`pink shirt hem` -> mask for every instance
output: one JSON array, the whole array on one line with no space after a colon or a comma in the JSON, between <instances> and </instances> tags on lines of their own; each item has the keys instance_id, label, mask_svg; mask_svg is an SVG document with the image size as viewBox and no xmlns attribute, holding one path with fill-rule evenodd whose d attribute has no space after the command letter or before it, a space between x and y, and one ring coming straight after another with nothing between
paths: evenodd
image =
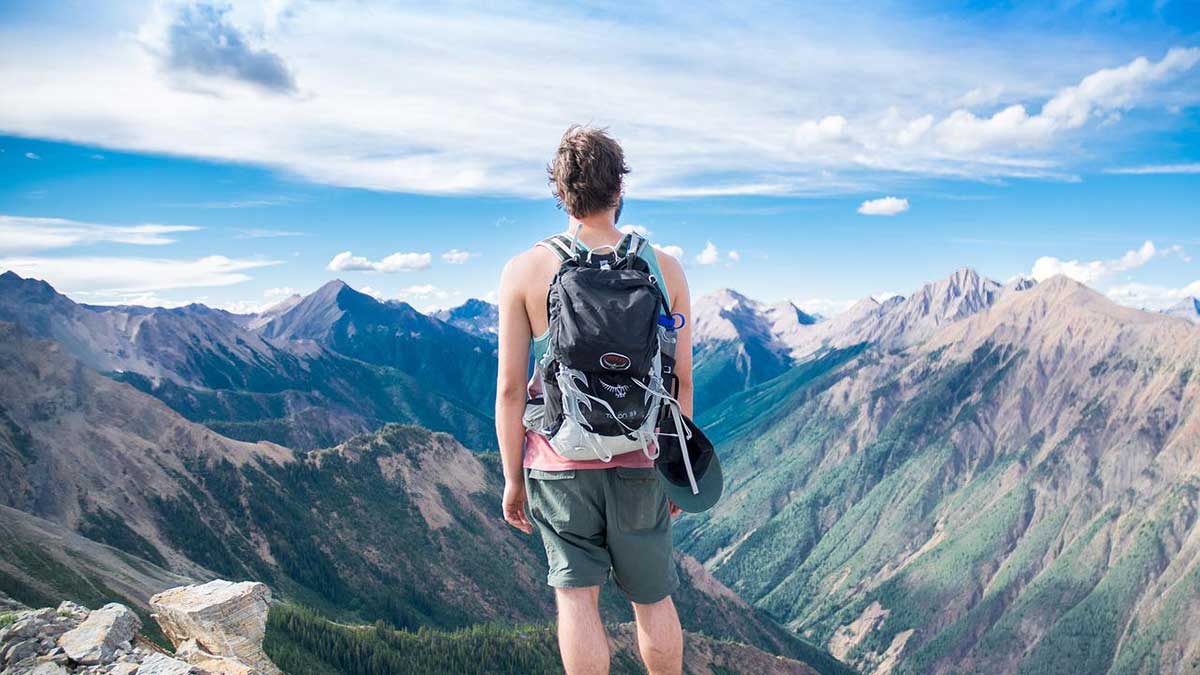
<instances>
[{"instance_id":1,"label":"pink shirt hem","mask_svg":"<svg viewBox=\"0 0 1200 675\"><path fill-rule=\"evenodd\" d=\"M608 463L601 460L574 460L563 457L556 452L545 437L535 432L526 430L523 466L528 469L534 469L546 471L555 471L583 469L636 468L652 468L655 461L648 458L639 450L614 456Z\"/></svg>"}]
</instances>

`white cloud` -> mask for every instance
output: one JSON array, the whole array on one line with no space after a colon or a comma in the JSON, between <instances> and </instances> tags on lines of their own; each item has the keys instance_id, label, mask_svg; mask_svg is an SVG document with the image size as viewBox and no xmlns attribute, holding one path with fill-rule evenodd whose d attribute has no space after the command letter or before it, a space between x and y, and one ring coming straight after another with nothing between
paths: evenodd
<instances>
[{"instance_id":1,"label":"white cloud","mask_svg":"<svg viewBox=\"0 0 1200 675\"><path fill-rule=\"evenodd\" d=\"M1178 255L1186 260L1187 256L1181 247L1177 245L1159 249L1152 241L1147 240L1139 248L1128 251L1117 259L1084 261L1074 260L1064 260L1051 256L1044 256L1037 259L1034 264L1030 276L1040 282L1053 276L1061 274L1085 284L1096 284L1109 278L1114 274L1139 268L1156 258L1171 255Z\"/></svg>"},{"instance_id":2,"label":"white cloud","mask_svg":"<svg viewBox=\"0 0 1200 675\"><path fill-rule=\"evenodd\" d=\"M808 147L845 140L848 136L847 131L848 122L845 117L838 115L830 115L817 120L807 120L801 123L794 132L794 139L797 145L804 147Z\"/></svg>"},{"instance_id":3,"label":"white cloud","mask_svg":"<svg viewBox=\"0 0 1200 675\"><path fill-rule=\"evenodd\" d=\"M386 297L383 292L379 291L368 285L355 289L362 293L372 297L380 302L384 301Z\"/></svg>"},{"instance_id":4,"label":"white cloud","mask_svg":"<svg viewBox=\"0 0 1200 675\"><path fill-rule=\"evenodd\" d=\"M702 251L695 258L695 262L701 265L711 265L720 261L720 252L713 242L708 241Z\"/></svg>"},{"instance_id":5,"label":"white cloud","mask_svg":"<svg viewBox=\"0 0 1200 675\"><path fill-rule=\"evenodd\" d=\"M224 256L214 255L193 259L173 259L126 257L14 257L0 258L0 269L9 269L25 277L43 279L60 291L67 293L89 292L96 296L114 297L123 295L151 293L177 289L227 286L244 282L252 278L247 271L280 264L279 261L258 259L232 259Z\"/></svg>"},{"instance_id":6,"label":"white cloud","mask_svg":"<svg viewBox=\"0 0 1200 675\"><path fill-rule=\"evenodd\" d=\"M480 254L458 249L451 249L441 254L441 259L448 264L462 265L469 261L471 257L477 256Z\"/></svg>"},{"instance_id":7,"label":"white cloud","mask_svg":"<svg viewBox=\"0 0 1200 675\"><path fill-rule=\"evenodd\" d=\"M653 244L654 248L659 251L671 256L678 260L682 261L684 257L684 250L682 247L675 245L661 245Z\"/></svg>"},{"instance_id":8,"label":"white cloud","mask_svg":"<svg viewBox=\"0 0 1200 675\"><path fill-rule=\"evenodd\" d=\"M797 307L810 314L814 314L826 317L831 317L847 310L857 302L856 300L839 300L827 298L810 298L793 302Z\"/></svg>"},{"instance_id":9,"label":"white cloud","mask_svg":"<svg viewBox=\"0 0 1200 675\"><path fill-rule=\"evenodd\" d=\"M388 273L403 271L413 271L426 269L431 265L432 259L431 253L398 252L390 255L379 261L372 261L364 257L353 255L351 251L345 251L335 255L327 265L328 270L337 272L350 271L370 271Z\"/></svg>"},{"instance_id":10,"label":"white cloud","mask_svg":"<svg viewBox=\"0 0 1200 675\"><path fill-rule=\"evenodd\" d=\"M1200 297L1200 279L1179 288L1173 288L1150 284L1134 282L1114 286L1106 290L1106 295L1116 302L1143 309L1156 310L1166 309L1190 297Z\"/></svg>"},{"instance_id":11,"label":"white cloud","mask_svg":"<svg viewBox=\"0 0 1200 675\"><path fill-rule=\"evenodd\" d=\"M1164 164L1154 165L1148 165L1129 167L1119 167L1106 169L1104 173L1116 174L1139 175L1174 174L1200 174L1200 162L1195 163Z\"/></svg>"},{"instance_id":12,"label":"white cloud","mask_svg":"<svg viewBox=\"0 0 1200 675\"><path fill-rule=\"evenodd\" d=\"M900 198L890 196L866 201L865 201L858 207L857 212L864 215L877 216L893 216L906 211L910 208L907 198Z\"/></svg>"},{"instance_id":13,"label":"white cloud","mask_svg":"<svg viewBox=\"0 0 1200 675\"><path fill-rule=\"evenodd\" d=\"M414 285L403 288L398 292L398 297L419 298L424 298L446 293L434 285L426 284L422 285Z\"/></svg>"},{"instance_id":14,"label":"white cloud","mask_svg":"<svg viewBox=\"0 0 1200 675\"><path fill-rule=\"evenodd\" d=\"M27 159L32 160L40 160L41 156L33 152L26 152L24 155Z\"/></svg>"},{"instance_id":15,"label":"white cloud","mask_svg":"<svg viewBox=\"0 0 1200 675\"><path fill-rule=\"evenodd\" d=\"M991 118L962 118L938 132L961 93L1000 86L1011 101L1034 102L1075 81L1050 111L1072 125L1084 108L1088 119L1159 102L1190 108L1199 96L1182 88L1158 99L1148 85L1165 83L1188 68L1189 50L1176 50L1166 64L1135 61L1097 79L1080 79L1080 69L1119 63L1095 48L1072 53L1080 38L1053 33L1023 34L1022 59L1012 59L1006 36L957 35L971 46L941 40L948 28L942 21L898 22L875 16L850 24L821 7L754 22L733 21L739 8L711 7L712 19L699 23L683 12L664 17L668 25L633 23L611 12L600 19L562 4L544 12L509 6L478 10L364 0L353 13L332 3L235 3L227 15L185 18L174 1L154 4L150 13L114 12L45 40L42 31L11 28L0 42L0 88L21 92L21 105L0 107L0 128L19 136L58 139L100 147L259 164L317 182L374 189L438 193L479 193L546 197L543 168L566 122L585 110L588 121L614 129L631 162L630 194L661 197L716 194L823 194L877 189L862 170L979 178L1068 174L1048 135L1036 147L1010 143L1003 123L1025 124L1014 112L996 121L984 136L987 152L955 151L969 131ZM234 42L172 42L175 25L209 27ZM676 52L661 40L664 29L685 36L687 52ZM209 61L168 58L189 44ZM594 72L622 72L618 80L596 88ZM429 39L404 39L415 31Z\"/></svg>"},{"instance_id":16,"label":"white cloud","mask_svg":"<svg viewBox=\"0 0 1200 675\"><path fill-rule=\"evenodd\" d=\"M636 233L642 237L646 238L651 236L652 232L646 226L633 224L628 224L626 225L620 226L619 230L624 234Z\"/></svg>"},{"instance_id":17,"label":"white cloud","mask_svg":"<svg viewBox=\"0 0 1200 675\"><path fill-rule=\"evenodd\" d=\"M1059 132L1081 127L1097 114L1118 114L1136 107L1140 97L1149 86L1190 70L1200 59L1200 48L1173 48L1157 63L1140 56L1124 66L1102 69L1085 77L1076 85L1066 87L1044 104L1038 114L1030 115L1023 104L1012 105L989 117L981 118L964 109L956 110L936 126L936 132L942 145L953 151L964 152L1001 145L1032 146L1044 144Z\"/></svg>"},{"instance_id":18,"label":"white cloud","mask_svg":"<svg viewBox=\"0 0 1200 675\"><path fill-rule=\"evenodd\" d=\"M0 253L29 252L103 243L113 243L148 246L169 244L175 241L171 234L193 231L201 228L190 226L151 224L129 225L106 225L56 218L0 215Z\"/></svg>"},{"instance_id":19,"label":"white cloud","mask_svg":"<svg viewBox=\"0 0 1200 675\"><path fill-rule=\"evenodd\" d=\"M739 252L735 250L731 250L727 252L727 256L729 260L735 262L740 261L741 257Z\"/></svg>"},{"instance_id":20,"label":"white cloud","mask_svg":"<svg viewBox=\"0 0 1200 675\"><path fill-rule=\"evenodd\" d=\"M275 301L298 294L298 290L289 286L279 287L270 288L264 291L264 297L270 300Z\"/></svg>"}]
</instances>

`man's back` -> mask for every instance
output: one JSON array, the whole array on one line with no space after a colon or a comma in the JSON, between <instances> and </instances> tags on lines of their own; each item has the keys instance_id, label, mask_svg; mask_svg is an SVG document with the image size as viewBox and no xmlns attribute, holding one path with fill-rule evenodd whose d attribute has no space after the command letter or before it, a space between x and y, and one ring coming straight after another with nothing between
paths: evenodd
<instances>
[{"instance_id":1,"label":"man's back","mask_svg":"<svg viewBox=\"0 0 1200 675\"><path fill-rule=\"evenodd\" d=\"M558 611L559 643L566 672L606 672L609 658L607 641L598 608L599 587L611 578L633 604L639 630L639 646L650 673L680 673L683 637L670 595L679 584L671 552L670 519L674 511L657 476L651 453L619 451L596 459L563 456L548 441L539 424L526 425L526 419L536 419L537 403L527 411L527 395L541 393L540 371L527 381L530 348L541 344L543 354L550 341L548 295L563 258L551 248L534 245L505 264L500 286L499 362L496 424L505 478L503 509L506 522L529 534L536 525L547 553L549 585L555 588ZM564 136L551 170L557 196L570 217L567 241L576 241L587 251L617 246L623 235L616 227L623 174L627 172L620 147L602 131L572 128ZM685 323L691 307L681 264L669 255L647 248L639 264L643 292L665 284L670 310L686 317L674 340L677 409L690 416L692 405L690 329ZM641 440L654 435L657 416L646 410L636 436ZM600 333L607 339L624 332L619 321ZM639 322L657 332L657 309ZM575 379L556 369L556 386ZM648 378L643 382L663 392L661 380ZM629 418L613 413L607 423L611 425ZM561 447L568 456L576 445ZM649 371L658 379L659 365ZM547 360L559 353L552 348Z\"/></svg>"}]
</instances>

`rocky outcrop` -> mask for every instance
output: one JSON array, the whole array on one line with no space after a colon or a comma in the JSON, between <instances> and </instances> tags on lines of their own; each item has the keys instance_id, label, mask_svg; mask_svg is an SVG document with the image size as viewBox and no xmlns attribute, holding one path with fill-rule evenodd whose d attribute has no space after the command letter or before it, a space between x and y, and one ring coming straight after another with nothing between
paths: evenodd
<instances>
[{"instance_id":1,"label":"rocky outcrop","mask_svg":"<svg viewBox=\"0 0 1200 675\"><path fill-rule=\"evenodd\" d=\"M243 662L267 674L281 673L261 649L271 597L269 587L257 582L234 583L222 580L214 580L207 583L176 588L154 595L150 601L154 618L177 649L192 663L209 662L214 665L228 659ZM231 673L244 671L222 669L214 672Z\"/></svg>"},{"instance_id":2,"label":"rocky outcrop","mask_svg":"<svg viewBox=\"0 0 1200 675\"><path fill-rule=\"evenodd\" d=\"M140 618L126 606L114 602L92 611L67 601L56 607L17 612L8 626L0 631L0 675L234 675L283 675L261 649L271 594L263 583L215 581L205 584L180 587L158 594L152 600L156 619L177 650L172 656L137 634L142 626Z\"/></svg>"},{"instance_id":3,"label":"rocky outcrop","mask_svg":"<svg viewBox=\"0 0 1200 675\"><path fill-rule=\"evenodd\" d=\"M117 650L128 650L142 623L138 616L129 608L117 603L111 603L91 613L76 627L58 637L57 644L70 659L83 665L94 665L114 660Z\"/></svg>"}]
</instances>

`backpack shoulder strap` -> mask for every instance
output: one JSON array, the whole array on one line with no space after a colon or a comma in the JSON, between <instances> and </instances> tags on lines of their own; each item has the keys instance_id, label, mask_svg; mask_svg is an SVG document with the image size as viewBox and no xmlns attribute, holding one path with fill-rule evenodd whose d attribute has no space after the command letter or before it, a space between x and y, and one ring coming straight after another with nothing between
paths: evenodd
<instances>
[{"instance_id":1,"label":"backpack shoulder strap","mask_svg":"<svg viewBox=\"0 0 1200 675\"><path fill-rule=\"evenodd\" d=\"M576 258L576 252L572 252L572 241L563 234L555 234L540 241L536 244L553 252L558 256L561 263Z\"/></svg>"},{"instance_id":2,"label":"backpack shoulder strap","mask_svg":"<svg viewBox=\"0 0 1200 675\"><path fill-rule=\"evenodd\" d=\"M636 232L628 232L623 235L616 247L616 253L618 257L623 257L628 256L637 257L641 255L642 251L647 244L647 240Z\"/></svg>"}]
</instances>

